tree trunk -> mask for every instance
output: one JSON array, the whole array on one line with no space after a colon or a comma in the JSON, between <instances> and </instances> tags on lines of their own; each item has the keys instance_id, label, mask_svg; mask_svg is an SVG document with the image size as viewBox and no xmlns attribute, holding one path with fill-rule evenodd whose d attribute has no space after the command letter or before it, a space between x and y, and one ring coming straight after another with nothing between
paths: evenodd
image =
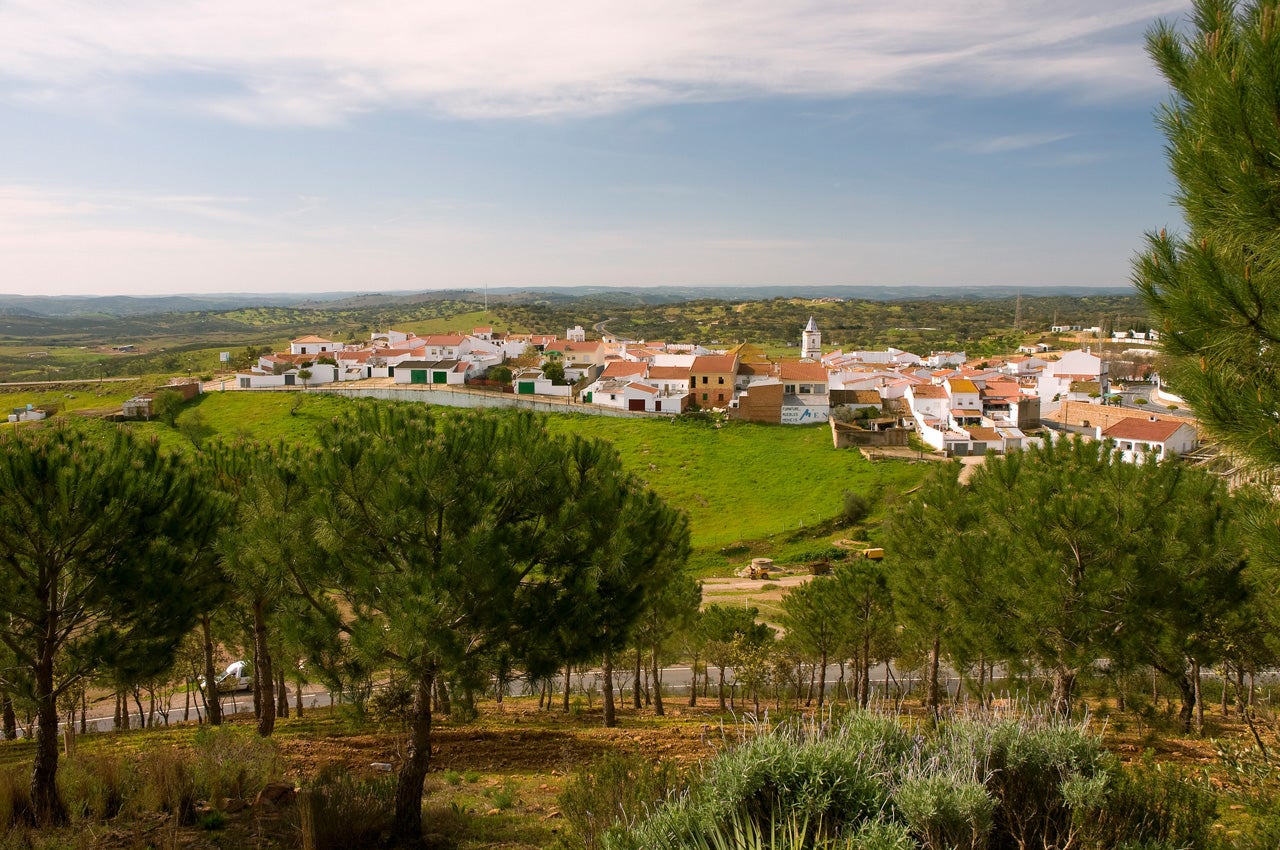
<instances>
[{"instance_id":1,"label":"tree trunk","mask_svg":"<svg viewBox=\"0 0 1280 850\"><path fill-rule=\"evenodd\" d=\"M262 737L269 737L273 734L276 717L275 679L270 652L267 642L267 630L263 600L257 600L254 606L254 650L256 666L254 670L255 692L258 718L257 733Z\"/></svg>"},{"instance_id":2,"label":"tree trunk","mask_svg":"<svg viewBox=\"0 0 1280 850\"><path fill-rule=\"evenodd\" d=\"M301 719L303 716L303 684L300 678L296 684L295 697L295 714L296 718Z\"/></svg>"},{"instance_id":3,"label":"tree trunk","mask_svg":"<svg viewBox=\"0 0 1280 850\"><path fill-rule=\"evenodd\" d=\"M719 669L718 690L718 698L719 708L722 712L726 709L725 688L726 683L725 676L725 667L720 665Z\"/></svg>"},{"instance_id":4,"label":"tree trunk","mask_svg":"<svg viewBox=\"0 0 1280 850\"><path fill-rule=\"evenodd\" d=\"M940 636L935 636L930 650L929 677L926 694L926 706L936 724L938 719L940 706L939 693L940 641Z\"/></svg>"},{"instance_id":5,"label":"tree trunk","mask_svg":"<svg viewBox=\"0 0 1280 850\"><path fill-rule=\"evenodd\" d=\"M0 695L0 726L3 730L3 739L8 740L15 740L17 736L17 720L13 705L12 699L8 694Z\"/></svg>"},{"instance_id":6,"label":"tree trunk","mask_svg":"<svg viewBox=\"0 0 1280 850\"><path fill-rule=\"evenodd\" d=\"M1195 729L1198 734L1202 734L1204 726L1204 709L1201 688L1201 667L1198 661L1192 660L1192 669L1193 697L1195 703Z\"/></svg>"},{"instance_id":7,"label":"tree trunk","mask_svg":"<svg viewBox=\"0 0 1280 850\"><path fill-rule=\"evenodd\" d=\"M1194 716L1194 711L1197 704L1196 695L1196 688L1190 676L1184 672L1174 678L1180 693L1181 704L1179 712L1179 720L1183 732L1188 734L1191 730Z\"/></svg>"},{"instance_id":8,"label":"tree trunk","mask_svg":"<svg viewBox=\"0 0 1280 850\"><path fill-rule=\"evenodd\" d=\"M428 771L430 752L432 694L435 677L433 672L426 672L419 677L416 686L410 726L410 736L405 760L398 778L395 797L395 808L391 836L394 844L406 846L420 845L422 838L422 798L424 782Z\"/></svg>"},{"instance_id":9,"label":"tree trunk","mask_svg":"<svg viewBox=\"0 0 1280 850\"><path fill-rule=\"evenodd\" d=\"M38 711L38 724L36 738L36 750L30 789L32 804L37 824L41 826L63 825L67 819L66 811L57 786L58 750L58 716L54 686L53 658L49 657L41 660L36 666L34 680Z\"/></svg>"},{"instance_id":10,"label":"tree trunk","mask_svg":"<svg viewBox=\"0 0 1280 850\"><path fill-rule=\"evenodd\" d=\"M979 665L978 691L977 695L980 705L985 707L986 703L985 695L986 675L987 670L985 656L980 656Z\"/></svg>"},{"instance_id":11,"label":"tree trunk","mask_svg":"<svg viewBox=\"0 0 1280 850\"><path fill-rule=\"evenodd\" d=\"M819 680L817 708L821 709L824 704L825 697L826 671L828 659L828 655L825 650L821 653L820 660L820 669L818 672Z\"/></svg>"},{"instance_id":12,"label":"tree trunk","mask_svg":"<svg viewBox=\"0 0 1280 850\"><path fill-rule=\"evenodd\" d=\"M634 667L633 708L638 711L642 708L641 681L641 670L642 664L641 651L638 647L635 652L634 662Z\"/></svg>"},{"instance_id":13,"label":"tree trunk","mask_svg":"<svg viewBox=\"0 0 1280 850\"><path fill-rule=\"evenodd\" d=\"M210 724L216 726L220 725L222 721L221 707L215 682L215 674L213 662L213 647L212 643L210 617L207 613L200 617L202 632L204 663L206 712Z\"/></svg>"},{"instance_id":14,"label":"tree trunk","mask_svg":"<svg viewBox=\"0 0 1280 850\"><path fill-rule=\"evenodd\" d=\"M654 712L656 716L665 716L664 706L662 702L660 668L659 663L658 648L656 644L652 648L651 658Z\"/></svg>"},{"instance_id":15,"label":"tree trunk","mask_svg":"<svg viewBox=\"0 0 1280 850\"><path fill-rule=\"evenodd\" d=\"M80 713L80 730L81 734L87 733L87 688L81 688Z\"/></svg>"},{"instance_id":16,"label":"tree trunk","mask_svg":"<svg viewBox=\"0 0 1280 850\"><path fill-rule=\"evenodd\" d=\"M452 709L450 690L447 684L442 678L435 677L434 688L439 700L442 713L446 715L451 715ZM551 703L550 684L548 684L548 691L547 704L549 709Z\"/></svg>"},{"instance_id":17,"label":"tree trunk","mask_svg":"<svg viewBox=\"0 0 1280 850\"><path fill-rule=\"evenodd\" d=\"M289 714L288 691L282 667L277 669L276 676L276 688L277 700L276 713L279 718L288 718Z\"/></svg>"},{"instance_id":18,"label":"tree trunk","mask_svg":"<svg viewBox=\"0 0 1280 850\"><path fill-rule=\"evenodd\" d=\"M870 649L870 635L865 633L860 661L859 705L865 710L869 705L871 688L870 683L870 671L872 664Z\"/></svg>"},{"instance_id":19,"label":"tree trunk","mask_svg":"<svg viewBox=\"0 0 1280 850\"><path fill-rule=\"evenodd\" d=\"M695 652L690 670L691 681L690 682L690 693L688 705L693 708L697 705L697 686L698 678L697 674L698 666L698 657Z\"/></svg>"},{"instance_id":20,"label":"tree trunk","mask_svg":"<svg viewBox=\"0 0 1280 850\"><path fill-rule=\"evenodd\" d=\"M139 728L144 729L148 727L148 717L144 711L141 701L141 688L135 685L130 688L133 697L140 716L139 721ZM127 697L125 709L127 713Z\"/></svg>"},{"instance_id":21,"label":"tree trunk","mask_svg":"<svg viewBox=\"0 0 1280 850\"><path fill-rule=\"evenodd\" d=\"M613 689L613 669L611 649L606 647L602 658L603 692L604 700L603 705L604 727L613 729L616 725L616 712Z\"/></svg>"},{"instance_id":22,"label":"tree trunk","mask_svg":"<svg viewBox=\"0 0 1280 850\"><path fill-rule=\"evenodd\" d=\"M570 709L570 694L572 666L569 662L566 662L564 670L565 679L564 683L562 709L564 713L568 713Z\"/></svg>"},{"instance_id":23,"label":"tree trunk","mask_svg":"<svg viewBox=\"0 0 1280 850\"><path fill-rule=\"evenodd\" d=\"M1061 667L1054 670L1053 688L1050 702L1052 710L1061 717L1067 717L1071 714L1074 683L1077 675L1075 670Z\"/></svg>"}]
</instances>

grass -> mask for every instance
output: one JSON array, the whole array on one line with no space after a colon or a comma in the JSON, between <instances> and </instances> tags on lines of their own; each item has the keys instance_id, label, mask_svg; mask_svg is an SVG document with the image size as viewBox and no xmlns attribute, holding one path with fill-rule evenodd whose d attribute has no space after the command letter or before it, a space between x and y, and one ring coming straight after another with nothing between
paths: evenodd
<instances>
[{"instance_id":1,"label":"grass","mask_svg":"<svg viewBox=\"0 0 1280 850\"><path fill-rule=\"evenodd\" d=\"M925 472L923 466L894 461L868 462L856 451L834 451L827 426L774 426L749 423L728 423L719 429L680 421L627 419L574 415L549 418L549 429L607 439L617 447L627 466L670 502L689 513L699 568L717 570L761 554L758 547L747 547L748 551L731 551L750 541L767 541L768 554L792 545L791 537L829 528L842 507L845 489L865 494L880 513L889 497L916 485Z\"/></svg>"}]
</instances>

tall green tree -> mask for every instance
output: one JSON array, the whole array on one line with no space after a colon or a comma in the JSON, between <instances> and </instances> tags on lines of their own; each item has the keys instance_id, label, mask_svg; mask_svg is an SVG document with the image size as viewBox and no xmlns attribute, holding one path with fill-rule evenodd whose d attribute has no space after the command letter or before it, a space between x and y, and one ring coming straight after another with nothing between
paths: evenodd
<instances>
[{"instance_id":1,"label":"tall green tree","mask_svg":"<svg viewBox=\"0 0 1280 850\"><path fill-rule=\"evenodd\" d=\"M65 424L4 435L0 440L0 639L29 677L39 718L31 788L36 817L43 825L64 822L67 816L56 783L58 698L99 669L126 670L139 680L168 668L178 644L204 602L198 554L220 521L219 507L181 459L160 453L156 443L136 441L124 429L93 435Z\"/></svg>"},{"instance_id":2,"label":"tall green tree","mask_svg":"<svg viewBox=\"0 0 1280 850\"><path fill-rule=\"evenodd\" d=\"M841 627L845 657L855 658L857 675L854 692L860 706L867 708L870 698L870 670L875 663L892 658L896 645L896 632L891 595L886 571L880 562L868 560L855 560L835 565L832 578L835 583L832 595L834 603L842 614Z\"/></svg>"},{"instance_id":3,"label":"tall green tree","mask_svg":"<svg viewBox=\"0 0 1280 850\"><path fill-rule=\"evenodd\" d=\"M1161 371L1195 410L1199 419L1236 450L1270 467L1280 462L1280 287L1280 94L1280 25L1275 0L1242 4L1227 0L1195 0L1189 27L1164 22L1148 32L1148 51L1170 86L1171 95L1160 116L1170 169L1177 185L1176 199L1185 217L1186 233L1149 233L1145 249L1135 261L1135 282L1157 321L1169 362Z\"/></svg>"},{"instance_id":4,"label":"tall green tree","mask_svg":"<svg viewBox=\"0 0 1280 850\"><path fill-rule=\"evenodd\" d=\"M816 674L819 682L817 701L819 709L825 703L826 669L831 659L842 646L845 639L845 612L839 600L840 583L833 577L819 576L788 591L782 598L780 621L788 636L817 666Z\"/></svg>"},{"instance_id":5,"label":"tall green tree","mask_svg":"<svg viewBox=\"0 0 1280 850\"><path fill-rule=\"evenodd\" d=\"M707 665L718 668L718 702L721 710L726 709L726 670L732 666L741 645L756 646L766 644L774 639L774 630L767 625L758 621L759 610L753 607L743 607L714 603L705 607L699 615L697 627L701 634Z\"/></svg>"},{"instance_id":6,"label":"tall green tree","mask_svg":"<svg viewBox=\"0 0 1280 850\"><path fill-rule=\"evenodd\" d=\"M1002 549L991 562L992 587L1017 657L1030 660L1052 673L1052 705L1061 714L1071 710L1076 680L1082 670L1102 658L1138 658L1161 667L1180 684L1186 668L1206 638L1217 594L1226 593L1237 567L1238 551L1226 545L1229 517L1219 485L1197 470L1150 459L1141 465L1122 461L1111 443L1066 439L989 461L973 478L972 490L987 513L988 541Z\"/></svg>"},{"instance_id":7,"label":"tall green tree","mask_svg":"<svg viewBox=\"0 0 1280 850\"><path fill-rule=\"evenodd\" d=\"M915 494L897 504L887 520L885 547L890 559L889 566L890 585L903 647L923 653L927 660L926 705L936 717L941 702L940 671L943 658L950 655L959 667L972 631L972 624L983 619L979 613L991 599L983 591L984 581L983 566L994 560L986 549L984 516L968 488L959 481L960 465L954 462L934 467Z\"/></svg>"},{"instance_id":8,"label":"tall green tree","mask_svg":"<svg viewBox=\"0 0 1280 850\"><path fill-rule=\"evenodd\" d=\"M432 691L439 678L471 669L477 660L505 648L516 663L527 657L543 657L556 642L555 630L597 592L600 569L597 553L617 533L621 516L615 494L626 479L616 455L582 439L551 437L533 415L486 412L435 417L422 406L361 404L323 429L316 469L320 571L309 578L299 573L298 589L334 628L348 635L352 651L378 664L391 666L411 684L413 696L407 753L398 778L393 830L396 840L417 840L421 833L421 797L430 754Z\"/></svg>"}]
</instances>

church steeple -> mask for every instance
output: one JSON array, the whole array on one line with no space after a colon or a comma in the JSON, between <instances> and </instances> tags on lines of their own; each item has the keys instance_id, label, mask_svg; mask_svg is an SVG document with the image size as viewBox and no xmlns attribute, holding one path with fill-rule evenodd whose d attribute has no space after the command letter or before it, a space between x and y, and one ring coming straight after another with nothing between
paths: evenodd
<instances>
[{"instance_id":1,"label":"church steeple","mask_svg":"<svg viewBox=\"0 0 1280 850\"><path fill-rule=\"evenodd\" d=\"M801 350L801 357L805 359L821 360L821 334L812 315L802 333Z\"/></svg>"}]
</instances>

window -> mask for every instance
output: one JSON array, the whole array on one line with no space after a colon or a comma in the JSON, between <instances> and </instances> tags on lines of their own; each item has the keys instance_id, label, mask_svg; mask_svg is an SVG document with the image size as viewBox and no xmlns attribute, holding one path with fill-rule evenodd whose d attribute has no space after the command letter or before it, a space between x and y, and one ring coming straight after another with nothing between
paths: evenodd
<instances>
[{"instance_id":1,"label":"window","mask_svg":"<svg viewBox=\"0 0 1280 850\"><path fill-rule=\"evenodd\" d=\"M718 377L717 382L718 380L718 384L723 385L724 383L724 379L721 375L721 377Z\"/></svg>"},{"instance_id":2,"label":"window","mask_svg":"<svg viewBox=\"0 0 1280 850\"><path fill-rule=\"evenodd\" d=\"M705 386L709 381L709 380L708 376L703 375L705 376L702 376L702 382Z\"/></svg>"},{"instance_id":3,"label":"window","mask_svg":"<svg viewBox=\"0 0 1280 850\"><path fill-rule=\"evenodd\" d=\"M708 398L708 394L706 393L702 393L702 400L707 402Z\"/></svg>"},{"instance_id":4,"label":"window","mask_svg":"<svg viewBox=\"0 0 1280 850\"><path fill-rule=\"evenodd\" d=\"M795 394L796 390L796 385L792 384L784 385L784 392L788 394Z\"/></svg>"}]
</instances>

